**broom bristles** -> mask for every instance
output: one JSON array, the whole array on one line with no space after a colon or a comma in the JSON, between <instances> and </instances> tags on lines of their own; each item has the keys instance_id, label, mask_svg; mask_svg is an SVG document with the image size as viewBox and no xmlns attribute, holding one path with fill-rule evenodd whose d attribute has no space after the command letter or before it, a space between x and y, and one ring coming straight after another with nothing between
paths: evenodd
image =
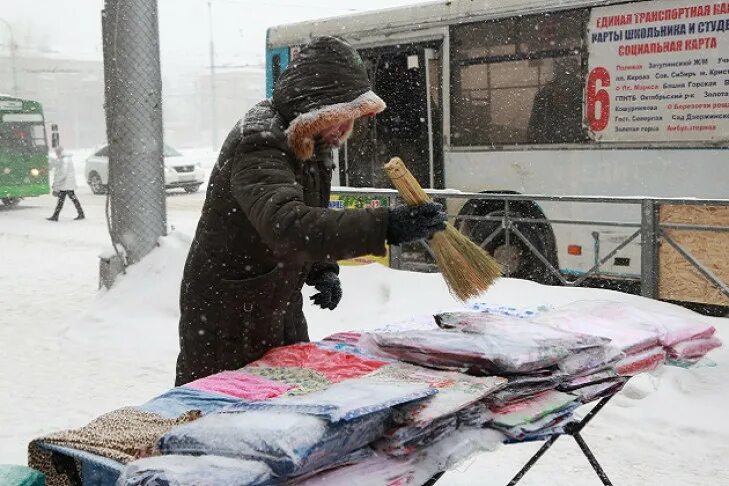
<instances>
[{"instance_id":1,"label":"broom bristles","mask_svg":"<svg viewBox=\"0 0 729 486\"><path fill-rule=\"evenodd\" d=\"M446 230L435 234L429 243L437 264L452 295L462 301L466 301L485 292L502 273L502 266L491 257L488 253L447 222ZM406 167L401 159L395 157L385 165L385 169L404 201L409 205L417 205L431 201L430 197L426 194Z\"/></svg>"}]
</instances>

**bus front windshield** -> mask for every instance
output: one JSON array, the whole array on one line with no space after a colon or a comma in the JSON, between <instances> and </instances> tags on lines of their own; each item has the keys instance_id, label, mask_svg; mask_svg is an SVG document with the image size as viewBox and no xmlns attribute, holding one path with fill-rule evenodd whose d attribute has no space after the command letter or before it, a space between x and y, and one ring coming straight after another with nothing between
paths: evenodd
<instances>
[{"instance_id":1,"label":"bus front windshield","mask_svg":"<svg viewBox=\"0 0 729 486\"><path fill-rule=\"evenodd\" d=\"M39 123L12 123L2 122L0 125L0 149L6 152L22 153L26 154L33 153L43 153L47 151L47 146L44 125Z\"/></svg>"}]
</instances>

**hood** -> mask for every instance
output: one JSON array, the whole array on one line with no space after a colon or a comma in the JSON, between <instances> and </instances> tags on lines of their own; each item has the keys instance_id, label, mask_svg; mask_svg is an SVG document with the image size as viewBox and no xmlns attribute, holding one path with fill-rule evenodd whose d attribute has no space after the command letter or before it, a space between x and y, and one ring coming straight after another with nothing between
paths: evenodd
<instances>
[{"instance_id":1,"label":"hood","mask_svg":"<svg viewBox=\"0 0 729 486\"><path fill-rule=\"evenodd\" d=\"M299 160L310 160L314 153L316 135L324 128L361 117L374 115L384 110L386 106L383 100L372 91L365 66L358 53L344 40L334 37L321 37L313 40L301 50L297 58L291 62L275 84L272 100L274 107L288 125L286 131L288 145Z\"/></svg>"}]
</instances>

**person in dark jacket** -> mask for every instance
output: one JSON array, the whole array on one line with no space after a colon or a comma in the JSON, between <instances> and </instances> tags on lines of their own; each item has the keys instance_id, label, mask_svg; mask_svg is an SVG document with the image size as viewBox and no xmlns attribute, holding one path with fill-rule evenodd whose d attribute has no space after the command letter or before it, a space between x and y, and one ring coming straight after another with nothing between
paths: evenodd
<instances>
[{"instance_id":1,"label":"person in dark jacket","mask_svg":"<svg viewBox=\"0 0 729 486\"><path fill-rule=\"evenodd\" d=\"M427 238L446 227L442 206L433 203L414 207L334 210L328 208L333 167L332 148L344 142L357 118L374 115L385 109L385 103L372 92L363 62L354 49L340 38L326 37L316 39L303 48L277 81L272 99L259 102L231 131L222 147L210 179L200 221L186 261L181 288L180 351L177 363L176 386L227 369L237 369L258 358L272 347L308 341L307 324L303 314L301 289L305 283L319 290L312 301L323 308L334 309L342 297L336 261L368 254L385 255L385 243L396 244Z\"/></svg>"}]
</instances>

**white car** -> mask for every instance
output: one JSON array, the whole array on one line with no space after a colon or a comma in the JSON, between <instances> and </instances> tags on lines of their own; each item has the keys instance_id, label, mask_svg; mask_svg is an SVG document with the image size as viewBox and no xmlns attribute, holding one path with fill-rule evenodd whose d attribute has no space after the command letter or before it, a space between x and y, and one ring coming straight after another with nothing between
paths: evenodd
<instances>
[{"instance_id":1,"label":"white car","mask_svg":"<svg viewBox=\"0 0 729 486\"><path fill-rule=\"evenodd\" d=\"M165 145L163 154L164 160L164 171L165 185L166 189L177 188L182 188L189 193L196 192L204 182L205 173L199 162L191 160L171 147ZM87 159L85 165L85 173L87 182L94 194L106 194L109 179L108 160L108 154L109 150L108 145L101 148Z\"/></svg>"}]
</instances>

